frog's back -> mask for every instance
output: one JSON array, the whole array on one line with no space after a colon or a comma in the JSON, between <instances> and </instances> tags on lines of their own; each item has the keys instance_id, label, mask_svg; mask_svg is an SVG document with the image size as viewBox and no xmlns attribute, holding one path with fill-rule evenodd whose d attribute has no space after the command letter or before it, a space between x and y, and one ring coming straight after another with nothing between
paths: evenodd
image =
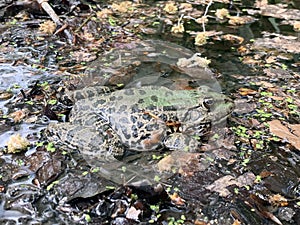
<instances>
[{"instance_id":1,"label":"frog's back","mask_svg":"<svg viewBox=\"0 0 300 225\"><path fill-rule=\"evenodd\" d=\"M145 87L125 89L111 93L111 94L106 96L106 101L105 106L110 108L114 107L117 111L121 112L125 110L129 112L135 111L136 108L147 110L158 110L163 111L170 110L172 107L174 110L178 109L198 105L203 94L198 92L195 90L171 90L165 87L149 86L145 86ZM105 105L100 102L99 106L100 105ZM133 110L127 110L131 108Z\"/></svg>"}]
</instances>

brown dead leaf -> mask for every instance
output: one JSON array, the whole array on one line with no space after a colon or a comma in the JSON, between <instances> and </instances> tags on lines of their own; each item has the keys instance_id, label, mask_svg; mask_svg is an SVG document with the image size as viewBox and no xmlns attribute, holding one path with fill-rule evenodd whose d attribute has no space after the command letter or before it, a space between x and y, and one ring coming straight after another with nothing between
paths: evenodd
<instances>
[{"instance_id":1,"label":"brown dead leaf","mask_svg":"<svg viewBox=\"0 0 300 225\"><path fill-rule=\"evenodd\" d=\"M265 16L270 17L278 18L288 20L294 20L296 21L300 19L300 13L299 9L295 9L287 8L284 7L284 4L267 4L260 7L259 7L261 11L261 15Z\"/></svg>"},{"instance_id":2,"label":"brown dead leaf","mask_svg":"<svg viewBox=\"0 0 300 225\"><path fill-rule=\"evenodd\" d=\"M132 2L128 1L125 1L121 2L119 4L115 3L112 4L111 7L114 11L116 11L120 13L125 13L129 11L130 10L132 10L133 4Z\"/></svg>"},{"instance_id":3,"label":"brown dead leaf","mask_svg":"<svg viewBox=\"0 0 300 225\"><path fill-rule=\"evenodd\" d=\"M194 225L209 225L207 223L203 221L195 220Z\"/></svg>"},{"instance_id":4,"label":"brown dead leaf","mask_svg":"<svg viewBox=\"0 0 300 225\"><path fill-rule=\"evenodd\" d=\"M244 42L244 38L239 36L230 34L225 34L227 35L222 35L222 38L225 40L229 41L233 44L238 45L242 44Z\"/></svg>"},{"instance_id":5,"label":"brown dead leaf","mask_svg":"<svg viewBox=\"0 0 300 225\"><path fill-rule=\"evenodd\" d=\"M296 21L293 25L293 29L297 32L299 32L300 30L300 22L298 21Z\"/></svg>"},{"instance_id":6,"label":"brown dead leaf","mask_svg":"<svg viewBox=\"0 0 300 225\"><path fill-rule=\"evenodd\" d=\"M164 12L165 11L169 14L173 14L177 13L178 9L178 8L175 3L176 2L170 2L166 3L166 4L164 8Z\"/></svg>"},{"instance_id":7,"label":"brown dead leaf","mask_svg":"<svg viewBox=\"0 0 300 225\"><path fill-rule=\"evenodd\" d=\"M216 180L211 184L205 187L207 190L218 192L220 196L225 197L229 195L231 193L230 192L227 188L228 186L235 185L239 187L242 187L247 185L251 186L254 182L256 178L256 177L253 173L249 172L243 174L236 178L230 175L227 175L220 178Z\"/></svg>"},{"instance_id":8,"label":"brown dead leaf","mask_svg":"<svg viewBox=\"0 0 300 225\"><path fill-rule=\"evenodd\" d=\"M270 98L276 101L281 101L285 99L284 97L276 96L269 96Z\"/></svg>"},{"instance_id":9,"label":"brown dead leaf","mask_svg":"<svg viewBox=\"0 0 300 225\"><path fill-rule=\"evenodd\" d=\"M265 170L264 170L258 175L262 178L265 178L273 175L273 173L269 171Z\"/></svg>"},{"instance_id":10,"label":"brown dead leaf","mask_svg":"<svg viewBox=\"0 0 300 225\"><path fill-rule=\"evenodd\" d=\"M12 97L13 95L11 92L7 91L0 91L0 100L6 100Z\"/></svg>"},{"instance_id":11,"label":"brown dead leaf","mask_svg":"<svg viewBox=\"0 0 300 225\"><path fill-rule=\"evenodd\" d=\"M30 143L27 139L23 137L19 134L15 134L15 135L10 136L9 140L7 142L7 153L18 153L26 150Z\"/></svg>"},{"instance_id":12,"label":"brown dead leaf","mask_svg":"<svg viewBox=\"0 0 300 225\"><path fill-rule=\"evenodd\" d=\"M98 18L105 19L112 15L114 13L109 9L104 9L102 10L97 12L96 14Z\"/></svg>"},{"instance_id":13,"label":"brown dead leaf","mask_svg":"<svg viewBox=\"0 0 300 225\"><path fill-rule=\"evenodd\" d=\"M236 219L233 223L232 225L240 225L242 223L240 221Z\"/></svg>"},{"instance_id":14,"label":"brown dead leaf","mask_svg":"<svg viewBox=\"0 0 300 225\"><path fill-rule=\"evenodd\" d=\"M287 199L279 194L276 194L269 197L269 199L270 204L274 205L272 206L283 207L288 205L288 203Z\"/></svg>"},{"instance_id":15,"label":"brown dead leaf","mask_svg":"<svg viewBox=\"0 0 300 225\"><path fill-rule=\"evenodd\" d=\"M257 65L259 65L261 62L259 60L255 59L254 58L249 56L245 56L242 61L244 64Z\"/></svg>"},{"instance_id":16,"label":"brown dead leaf","mask_svg":"<svg viewBox=\"0 0 300 225\"><path fill-rule=\"evenodd\" d=\"M268 122L268 123L270 127L270 132L283 139L285 139L296 148L299 150L300 150L300 124L296 124L292 125L287 123L286 126L282 124L279 120L275 120Z\"/></svg>"},{"instance_id":17,"label":"brown dead leaf","mask_svg":"<svg viewBox=\"0 0 300 225\"><path fill-rule=\"evenodd\" d=\"M128 211L126 213L126 218L134 220L138 220L139 219L139 215L140 215L142 211L140 209L136 209L136 208L132 206L133 207L130 207Z\"/></svg>"},{"instance_id":18,"label":"brown dead leaf","mask_svg":"<svg viewBox=\"0 0 300 225\"><path fill-rule=\"evenodd\" d=\"M271 63L275 63L277 60L276 61L277 57L275 56L270 56L266 58L266 63L271 64Z\"/></svg>"},{"instance_id":19,"label":"brown dead leaf","mask_svg":"<svg viewBox=\"0 0 300 225\"><path fill-rule=\"evenodd\" d=\"M181 3L179 7L181 13L185 12L189 12L193 10L193 5L189 3Z\"/></svg>"},{"instance_id":20,"label":"brown dead leaf","mask_svg":"<svg viewBox=\"0 0 300 225\"><path fill-rule=\"evenodd\" d=\"M222 20L228 17L229 15L230 17L229 10L224 8L223 8L221 9L217 9L215 13L215 14L217 18Z\"/></svg>"},{"instance_id":21,"label":"brown dead leaf","mask_svg":"<svg viewBox=\"0 0 300 225\"><path fill-rule=\"evenodd\" d=\"M297 136L300 137L300 124L292 124L294 125L290 124L289 127L290 128L292 133Z\"/></svg>"},{"instance_id":22,"label":"brown dead leaf","mask_svg":"<svg viewBox=\"0 0 300 225\"><path fill-rule=\"evenodd\" d=\"M181 206L185 204L185 200L180 197L177 192L175 192L171 195L169 195L170 198L172 202L176 205L177 205Z\"/></svg>"},{"instance_id":23,"label":"brown dead leaf","mask_svg":"<svg viewBox=\"0 0 300 225\"><path fill-rule=\"evenodd\" d=\"M184 176L191 176L193 175L195 171L199 171L204 165L199 163L200 154L198 153L190 153L182 151L178 151L171 154L167 156L160 160L157 164L158 170L162 172L165 171L173 172L175 171L179 173Z\"/></svg>"},{"instance_id":24,"label":"brown dead leaf","mask_svg":"<svg viewBox=\"0 0 300 225\"><path fill-rule=\"evenodd\" d=\"M56 28L56 24L52 21L48 20L40 24L39 31L43 32L41 33L49 34L53 34Z\"/></svg>"},{"instance_id":25,"label":"brown dead leaf","mask_svg":"<svg viewBox=\"0 0 300 225\"><path fill-rule=\"evenodd\" d=\"M259 0L255 1L255 7L260 8L260 7L264 7L268 5L268 0Z\"/></svg>"},{"instance_id":26,"label":"brown dead leaf","mask_svg":"<svg viewBox=\"0 0 300 225\"><path fill-rule=\"evenodd\" d=\"M15 123L18 123L22 121L22 119L24 119L28 113L25 109L23 110L19 110L10 114L9 116L13 118Z\"/></svg>"},{"instance_id":27,"label":"brown dead leaf","mask_svg":"<svg viewBox=\"0 0 300 225\"><path fill-rule=\"evenodd\" d=\"M228 23L232 25L243 25L249 23L254 22L255 19L253 17L249 16L228 16L229 20Z\"/></svg>"},{"instance_id":28,"label":"brown dead leaf","mask_svg":"<svg viewBox=\"0 0 300 225\"><path fill-rule=\"evenodd\" d=\"M238 90L240 95L244 96L249 95L253 95L257 94L257 91L253 90L254 89L245 88L241 88Z\"/></svg>"},{"instance_id":29,"label":"brown dead leaf","mask_svg":"<svg viewBox=\"0 0 300 225\"><path fill-rule=\"evenodd\" d=\"M295 54L300 52L300 43L297 38L298 37L279 35L281 34L277 34L275 37L269 38L268 37L262 38L257 38L254 42L252 47L254 49L266 51L266 49L273 49L277 52L284 52L293 53Z\"/></svg>"},{"instance_id":30,"label":"brown dead leaf","mask_svg":"<svg viewBox=\"0 0 300 225\"><path fill-rule=\"evenodd\" d=\"M95 54L83 51L74 51L72 54L72 58L78 62L88 62L92 61L96 59L96 55Z\"/></svg>"},{"instance_id":31,"label":"brown dead leaf","mask_svg":"<svg viewBox=\"0 0 300 225\"><path fill-rule=\"evenodd\" d=\"M247 47L243 46L240 46L237 50L241 55L245 55L249 53L250 51Z\"/></svg>"}]
</instances>

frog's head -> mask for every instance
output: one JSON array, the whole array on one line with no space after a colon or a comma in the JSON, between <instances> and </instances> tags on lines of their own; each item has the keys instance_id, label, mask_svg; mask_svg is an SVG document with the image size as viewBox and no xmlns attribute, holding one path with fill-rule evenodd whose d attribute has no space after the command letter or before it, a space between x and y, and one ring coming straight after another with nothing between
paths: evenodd
<instances>
[{"instance_id":1,"label":"frog's head","mask_svg":"<svg viewBox=\"0 0 300 225\"><path fill-rule=\"evenodd\" d=\"M168 135L164 141L164 146L172 150L179 150L194 151L198 149L201 144L200 140L202 135L203 136L209 133L209 131L215 128L220 128L225 127L227 118L233 110L234 105L232 100L224 95L223 94L211 91L207 91L207 92L199 94L201 101L199 106L189 109L185 114L184 122L182 124L182 128L181 132L176 132Z\"/></svg>"}]
</instances>

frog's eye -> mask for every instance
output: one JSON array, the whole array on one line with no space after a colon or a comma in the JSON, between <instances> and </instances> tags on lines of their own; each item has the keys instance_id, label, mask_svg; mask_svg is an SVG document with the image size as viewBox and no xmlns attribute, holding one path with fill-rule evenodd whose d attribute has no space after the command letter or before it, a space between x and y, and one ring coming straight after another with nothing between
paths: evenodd
<instances>
[{"instance_id":1,"label":"frog's eye","mask_svg":"<svg viewBox=\"0 0 300 225\"><path fill-rule=\"evenodd\" d=\"M211 97L205 97L203 101L203 104L207 109L211 109L210 108L214 103L214 99Z\"/></svg>"}]
</instances>

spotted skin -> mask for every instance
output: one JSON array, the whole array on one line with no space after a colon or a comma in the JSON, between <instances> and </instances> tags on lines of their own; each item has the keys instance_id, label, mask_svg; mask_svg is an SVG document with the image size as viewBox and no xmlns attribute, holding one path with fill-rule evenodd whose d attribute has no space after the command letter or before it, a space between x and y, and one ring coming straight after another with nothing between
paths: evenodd
<instances>
[{"instance_id":1,"label":"spotted skin","mask_svg":"<svg viewBox=\"0 0 300 225\"><path fill-rule=\"evenodd\" d=\"M201 143L193 137L200 137L207 133L210 128L211 122L217 120L226 118L231 111L233 105L223 94L215 93L205 86L194 90L171 90L165 87L151 86L144 87L125 89L111 92L105 87L100 87L86 88L73 94L75 103L70 116L70 121L67 123L52 123L47 127L46 132L48 139L56 144L69 148L75 148L80 150L83 154L94 155L98 157L109 158L113 158L110 156L122 156L124 149L128 149L138 151L152 151L164 148L175 149L183 149L196 150ZM217 107L223 103L222 110ZM218 112L214 111L218 108Z\"/></svg>"}]
</instances>

